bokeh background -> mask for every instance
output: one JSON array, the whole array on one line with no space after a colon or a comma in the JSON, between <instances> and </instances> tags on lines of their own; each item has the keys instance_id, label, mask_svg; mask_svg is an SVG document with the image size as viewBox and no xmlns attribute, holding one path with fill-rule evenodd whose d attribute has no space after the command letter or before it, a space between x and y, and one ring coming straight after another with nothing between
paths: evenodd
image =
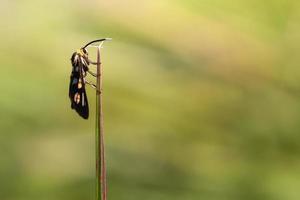
<instances>
[{"instance_id":1,"label":"bokeh background","mask_svg":"<svg viewBox=\"0 0 300 200\"><path fill-rule=\"evenodd\" d=\"M0 92L0 200L83 200L94 199L94 158L95 92L89 88L88 93L92 113L88 121L81 119L70 107L68 96L68 87L71 68L70 57L74 50L91 40L104 37L112 37L114 42L106 43L102 53L104 72L104 93L105 135L107 152L109 199L128 200L295 200L300 200L300 67L300 3L296 0L123 0L96 1L74 0L47 0L43 1L19 0L1 0L0 11L0 55L1 67Z\"/></svg>"}]
</instances>

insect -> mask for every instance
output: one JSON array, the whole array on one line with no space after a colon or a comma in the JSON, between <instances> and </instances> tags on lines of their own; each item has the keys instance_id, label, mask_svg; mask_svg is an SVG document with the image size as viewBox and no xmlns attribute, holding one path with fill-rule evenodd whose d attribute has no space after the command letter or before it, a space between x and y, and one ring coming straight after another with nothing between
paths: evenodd
<instances>
[{"instance_id":1,"label":"insect","mask_svg":"<svg viewBox=\"0 0 300 200\"><path fill-rule=\"evenodd\" d=\"M87 73L97 78L97 74L94 73L89 70L89 65L92 64L97 65L97 63L91 61L88 57L88 52L86 48L91 44L96 42L100 42L105 40L107 39L98 39L100 40L95 40L87 44L72 54L71 58L72 70L70 78L69 89L69 96L71 103L71 108L75 110L82 118L87 119L88 119L89 115L89 108L87 95L85 86L88 84L92 86L92 87L96 89L96 85L93 84L86 80Z\"/></svg>"}]
</instances>

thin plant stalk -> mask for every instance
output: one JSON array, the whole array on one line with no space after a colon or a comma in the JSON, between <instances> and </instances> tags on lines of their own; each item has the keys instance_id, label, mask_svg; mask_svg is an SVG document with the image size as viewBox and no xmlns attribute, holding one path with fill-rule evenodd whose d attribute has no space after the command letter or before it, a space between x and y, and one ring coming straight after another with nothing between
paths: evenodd
<instances>
[{"instance_id":1,"label":"thin plant stalk","mask_svg":"<svg viewBox=\"0 0 300 200\"><path fill-rule=\"evenodd\" d=\"M100 53L100 49L103 43L102 41L99 46L97 48L97 75L96 88L97 86L96 95L96 148L96 200L107 200L107 196L106 175L105 157L104 138L103 116L102 94L102 69Z\"/></svg>"}]
</instances>

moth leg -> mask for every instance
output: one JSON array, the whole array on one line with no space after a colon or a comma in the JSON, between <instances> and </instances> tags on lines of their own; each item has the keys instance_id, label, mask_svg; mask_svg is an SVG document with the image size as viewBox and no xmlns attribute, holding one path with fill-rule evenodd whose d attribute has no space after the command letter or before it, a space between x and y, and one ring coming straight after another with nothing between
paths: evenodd
<instances>
[{"instance_id":1,"label":"moth leg","mask_svg":"<svg viewBox=\"0 0 300 200\"><path fill-rule=\"evenodd\" d=\"M94 65L102 64L100 63L102 62L99 63L91 61L88 57L88 62Z\"/></svg>"},{"instance_id":2,"label":"moth leg","mask_svg":"<svg viewBox=\"0 0 300 200\"><path fill-rule=\"evenodd\" d=\"M101 94L101 91L97 90L97 86L94 84L86 80L85 79L85 83L89 85L94 89L95 89L97 93Z\"/></svg>"},{"instance_id":3,"label":"moth leg","mask_svg":"<svg viewBox=\"0 0 300 200\"><path fill-rule=\"evenodd\" d=\"M91 86L92 88L97 89L96 85L92 83L87 80L85 80L85 83Z\"/></svg>"},{"instance_id":4,"label":"moth leg","mask_svg":"<svg viewBox=\"0 0 300 200\"><path fill-rule=\"evenodd\" d=\"M94 77L98 77L97 73L91 72L93 71L88 70L87 72Z\"/></svg>"}]
</instances>

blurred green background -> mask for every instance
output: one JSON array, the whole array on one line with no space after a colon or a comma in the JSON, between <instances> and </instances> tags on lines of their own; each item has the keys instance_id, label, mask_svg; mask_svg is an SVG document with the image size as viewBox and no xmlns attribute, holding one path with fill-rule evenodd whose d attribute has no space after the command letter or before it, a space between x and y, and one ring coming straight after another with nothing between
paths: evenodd
<instances>
[{"instance_id":1,"label":"blurred green background","mask_svg":"<svg viewBox=\"0 0 300 200\"><path fill-rule=\"evenodd\" d=\"M94 119L95 93L90 87L87 91L92 112L89 121L82 120L70 107L68 96L68 87L71 68L70 57L74 50L91 40L104 37L112 37L114 42L106 43L102 53L104 72L104 96L105 130L107 154L109 199L136 200L300 200L300 67L300 3L296 0L156 0L111 0L107 1L61 0L34 1L30 0L1 0L0 13L0 54L1 68L0 91L0 200L85 200L94 199Z\"/></svg>"}]
</instances>

